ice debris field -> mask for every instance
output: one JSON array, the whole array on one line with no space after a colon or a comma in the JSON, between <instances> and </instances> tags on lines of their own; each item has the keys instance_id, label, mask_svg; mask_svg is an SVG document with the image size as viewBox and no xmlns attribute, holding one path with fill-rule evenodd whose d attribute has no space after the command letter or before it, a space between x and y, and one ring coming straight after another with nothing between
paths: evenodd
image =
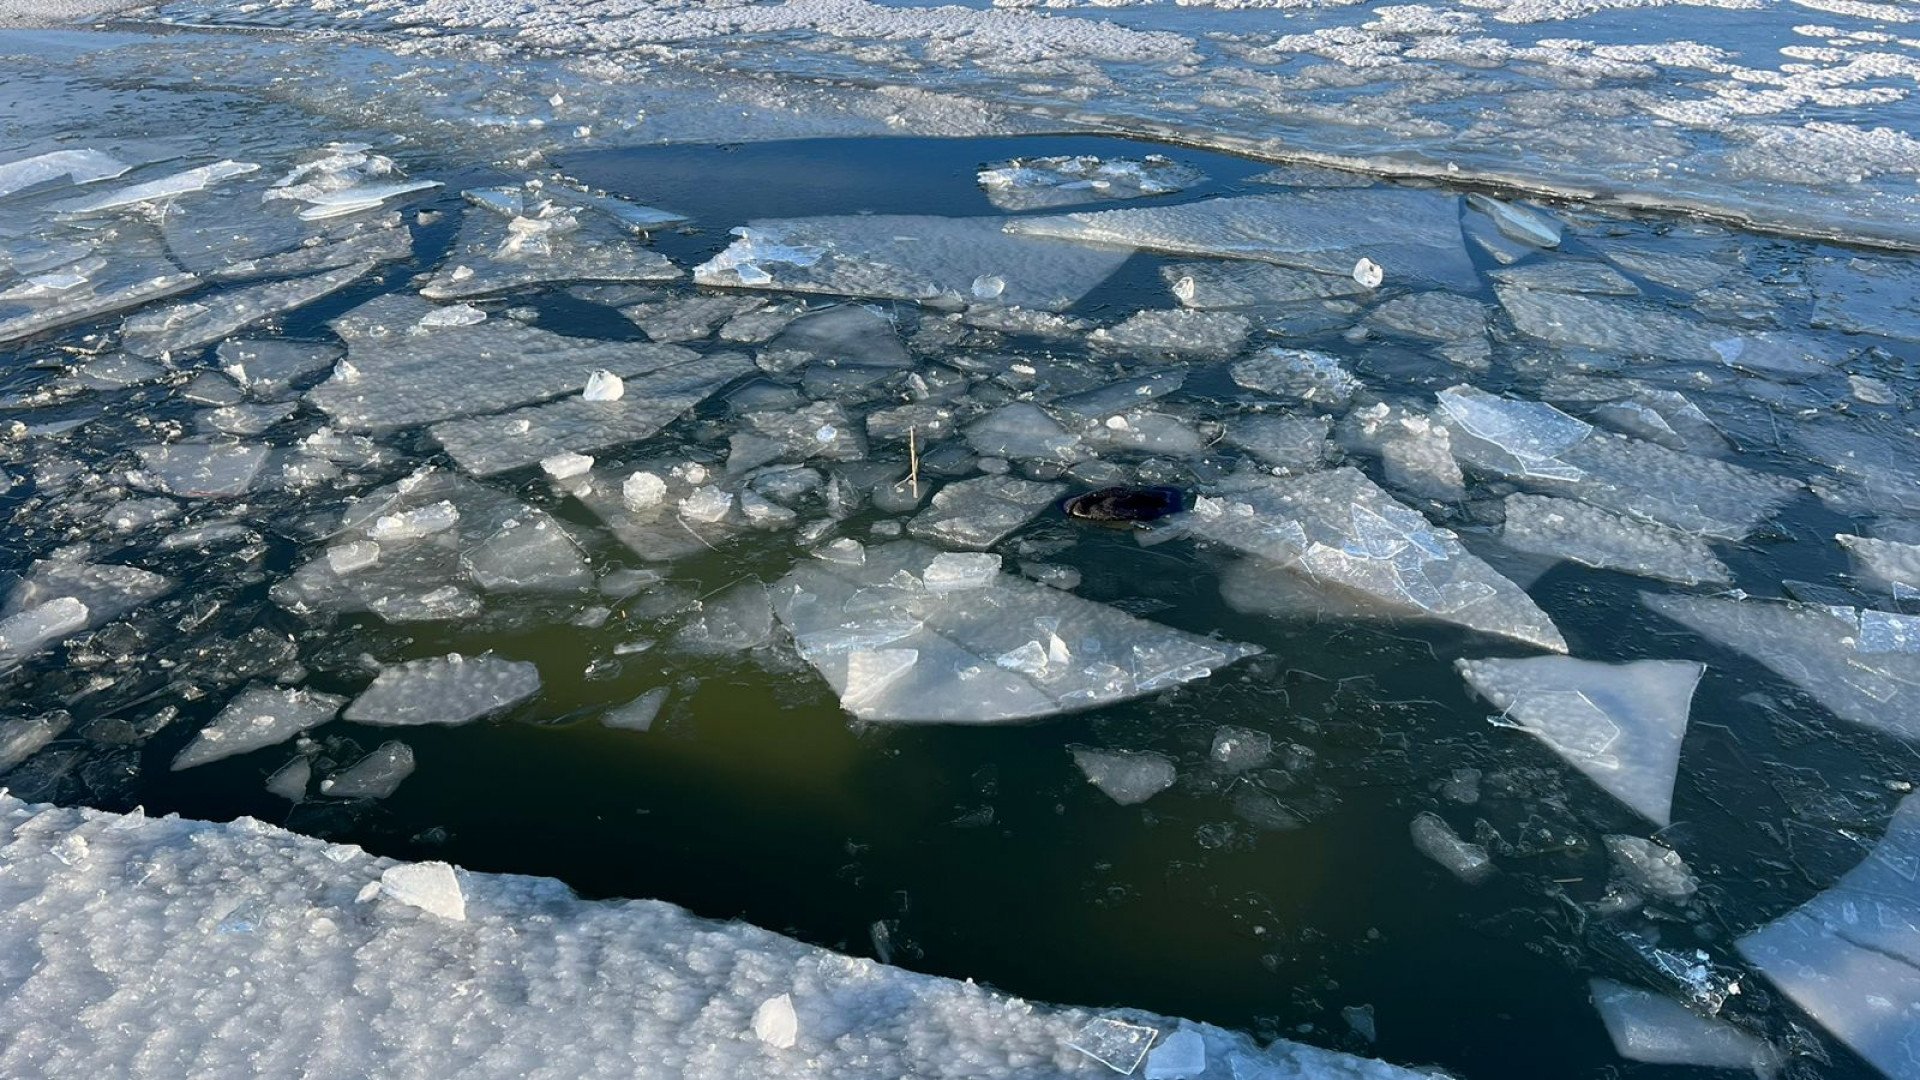
<instances>
[{"instance_id":1,"label":"ice debris field","mask_svg":"<svg viewBox=\"0 0 1920 1080\"><path fill-rule=\"evenodd\" d=\"M162 5L92 29L0 33L0 514L0 1072L8 1076L1142 1076L1150 1080L1594 1076L1920 1077L1920 472L1914 451L1920 300L1912 104L1920 24L1905 6L1862 2L1283 4L888 6L841 0L752 5L270 1ZM1077 521L1062 503L1110 487L1175 489L1177 512L1147 523Z\"/></svg>"}]
</instances>

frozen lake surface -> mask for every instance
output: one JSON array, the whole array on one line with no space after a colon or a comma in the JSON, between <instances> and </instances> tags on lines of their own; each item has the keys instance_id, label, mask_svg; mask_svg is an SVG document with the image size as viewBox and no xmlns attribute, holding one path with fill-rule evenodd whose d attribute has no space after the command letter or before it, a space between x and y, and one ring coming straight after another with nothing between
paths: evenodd
<instances>
[{"instance_id":1,"label":"frozen lake surface","mask_svg":"<svg viewBox=\"0 0 1920 1080\"><path fill-rule=\"evenodd\" d=\"M632 1072L630 1038L677 1049L659 1075L890 1075L1388 1076L1391 1064L1477 1078L1721 1075L1920 1078L1920 696L1920 474L1913 451L1920 308L1912 91L1920 24L1900 5L1842 2L1158 5L1042 11L808 0L743 6L268 2L168 5L95 30L7 31L0 130L0 781L6 802L0 923L22 947L0 976L29 1005L2 1022L19 1075L240 1068L216 1033L268 999L193 1009L135 1007L145 970L188 992L218 972L183 943L205 934L257 977L325 955L298 985L324 997L346 956L431 978L450 947L536 966L589 931L600 959L507 982L474 976L500 1046L542 1037L584 1048L567 1075ZM681 1028L541 1027L520 1007L574 973L635 978L646 1017L713 1003ZM1141 525L1073 519L1062 501L1111 486L1177 488L1179 512ZM119 1035L59 1047L70 1016L106 1034L126 1015L166 1016L176 1056ZM151 970L72 952L66 920L115 925L112 953L167 943ZM298 834L77 815L75 806L226 822L245 814ZM436 1000L405 998L381 1022L444 1025ZM630 933L703 940L714 950L621 951ZM517 1076L524 1062L478 1049L474 1071ZM454 1054L400 1037L359 1053ZM284 876L230 890L252 860ZM251 1065L301 1057L292 1034Z\"/></svg>"}]
</instances>

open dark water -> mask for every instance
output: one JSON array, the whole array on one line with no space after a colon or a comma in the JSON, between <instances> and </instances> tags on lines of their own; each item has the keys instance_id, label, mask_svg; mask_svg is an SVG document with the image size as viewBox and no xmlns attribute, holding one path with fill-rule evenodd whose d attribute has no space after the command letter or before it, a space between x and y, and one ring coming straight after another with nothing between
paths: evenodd
<instances>
[{"instance_id":1,"label":"open dark water","mask_svg":"<svg viewBox=\"0 0 1920 1080\"><path fill-rule=\"evenodd\" d=\"M663 568L668 579L598 630L557 621L513 632L357 618L317 627L271 604L266 587L311 553L298 524L267 533L265 561L248 571L197 556L155 554L145 565L185 578L189 587L141 617L155 634L204 596L224 602L214 625L230 640L258 627L294 635L312 687L350 695L366 685L359 654L385 661L487 649L540 664L543 694L506 717L455 728L375 729L337 721L313 732L323 759L344 762L394 736L414 747L419 771L378 804L311 801L291 809L262 785L290 756L285 745L174 773L166 764L226 699L173 700L164 674L143 666L104 717L131 720L173 703L181 716L137 749L91 737L78 666L58 652L7 681L10 711L71 701L77 727L46 753L82 751L61 770L23 766L15 793L218 820L245 814L401 858L441 858L474 869L554 876L589 896L646 896L1042 1000L1141 1007L1493 1080L1726 1075L1620 1061L1587 997L1593 975L1658 984L1622 941L1630 930L1739 969L1732 939L1805 901L1858 861L1898 797L1888 785L1917 771L1909 749L1843 725L1766 668L1652 615L1638 596L1669 587L1646 579L1513 557L1465 511L1449 521L1470 548L1527 588L1583 659L1698 658L1710 665L1695 697L1667 841L1703 881L1692 904L1627 918L1594 914L1611 876L1601 834L1650 829L1531 738L1492 726L1451 666L1456 658L1532 654L1524 647L1445 626L1238 614L1217 589L1228 554L1183 540L1142 547L1129 533L1081 526L1052 511L997 548L1080 570L1080 594L1179 628L1262 645L1267 654L1156 697L1033 724L969 728L853 724L822 680L790 654L698 658L663 648L616 656L611 645L748 576L772 583L803 555L788 536L751 537ZM973 182L981 164L1025 154L1162 152L1212 177L1175 200L1268 189L1245 181L1268 166L1224 156L1090 136L966 140L834 140L593 152L555 163L586 182L695 219L653 243L684 267L725 247L727 226L759 218L854 212L998 215ZM1803 492L1753 541L1715 546L1753 596L1835 584L1847 567L1830 536L1856 527ZM1160 751L1180 763L1181 782L1141 807L1119 807L1085 781L1067 752L1074 745ZM1431 809L1470 839L1481 820L1512 845L1492 879L1470 887L1414 850L1408 822ZM1730 1013L1828 1058L1805 1075L1865 1078L1873 1073L1752 975ZM1420 393L1459 379L1401 346L1349 343L1336 333L1298 343L1338 355L1371 386ZM1156 256L1140 254L1071 313L1109 322L1139 307L1170 307ZM515 473L494 482L572 523L599 567L641 564L535 474ZM540 327L581 336L639 337L612 309L555 293L531 296ZM1270 733L1279 752L1265 771L1232 779L1208 768L1207 750L1222 724ZM399 270L285 319L287 337L325 337L324 321L405 279ZM600 712L662 685L671 689L659 722L646 734L603 728ZM696 444L727 421L717 398L661 436L664 445ZM1174 402L1240 395L1217 368L1196 368ZM1744 452L1740 464L1805 477L1812 467L1782 452ZM452 217L419 229L417 263L427 266L451 239ZM1482 772L1478 803L1448 801L1439 788L1461 768ZM1372 1006L1378 1042L1353 1032L1341 1009ZM1842 811L1810 822L1803 797L1816 790ZM863 539L882 514L867 509L836 533ZM5 546L16 569L43 544L23 535ZM1815 251L1783 240L1760 245L1784 263ZM1656 241L1669 223L1642 220L1612 227ZM1077 346L1010 339L1007 351L1073 351ZM1496 392L1511 381L1498 367L1475 384ZM489 178L448 171L449 192ZM40 376L15 368L5 378L17 390ZM907 330L918 316L909 305L888 305ZM432 460L423 435L398 441ZM455 195L429 205L457 215Z\"/></svg>"}]
</instances>

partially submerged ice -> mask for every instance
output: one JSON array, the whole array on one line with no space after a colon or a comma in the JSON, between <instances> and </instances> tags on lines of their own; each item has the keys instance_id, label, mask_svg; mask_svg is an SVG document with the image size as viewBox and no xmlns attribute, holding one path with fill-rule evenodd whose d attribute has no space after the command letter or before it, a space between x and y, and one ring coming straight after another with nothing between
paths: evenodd
<instances>
[{"instance_id":1,"label":"partially submerged ice","mask_svg":"<svg viewBox=\"0 0 1920 1080\"><path fill-rule=\"evenodd\" d=\"M1502 540L1514 550L1687 585L1732 583L1732 573L1700 538L1568 499L1516 494L1506 497Z\"/></svg>"},{"instance_id":2,"label":"partially submerged ice","mask_svg":"<svg viewBox=\"0 0 1920 1080\"><path fill-rule=\"evenodd\" d=\"M1535 736L1564 761L1627 806L1662 828L1671 822L1673 792L1693 694L1705 667L1689 661L1651 660L1614 664L1563 657L1539 657L1518 659L1460 660L1456 666L1470 687L1502 712L1494 722Z\"/></svg>"},{"instance_id":3,"label":"partially submerged ice","mask_svg":"<svg viewBox=\"0 0 1920 1080\"><path fill-rule=\"evenodd\" d=\"M1920 795L1908 795L1896 810L1881 839L1862 862L1829 888L1795 910L1739 939L1736 945L1742 956L1816 1021L1890 1079L1911 1080L1920 1076Z\"/></svg>"},{"instance_id":4,"label":"partially submerged ice","mask_svg":"<svg viewBox=\"0 0 1920 1080\"><path fill-rule=\"evenodd\" d=\"M1591 994L1615 1048L1623 1059L1649 1063L1750 1071L1765 1080L1773 1076L1781 1061L1778 1053L1764 1041L1724 1020L1699 1016L1679 1002L1650 991L1599 978L1590 981Z\"/></svg>"},{"instance_id":5,"label":"partially submerged ice","mask_svg":"<svg viewBox=\"0 0 1920 1080\"><path fill-rule=\"evenodd\" d=\"M977 180L994 206L1002 210L1019 211L1075 205L1083 203L1171 194L1205 180L1201 172L1157 154L1138 159L1102 158L1082 155L1016 159L981 170Z\"/></svg>"},{"instance_id":6,"label":"partially submerged ice","mask_svg":"<svg viewBox=\"0 0 1920 1080\"><path fill-rule=\"evenodd\" d=\"M1260 650L1252 646L1205 638L1141 620L1123 612L1008 574L954 576L933 565L947 556L918 543L903 541L867 548L859 564L820 559L801 564L772 589L774 608L802 655L834 687L845 709L864 721L983 723L1037 718L1138 697L1198 679Z\"/></svg>"},{"instance_id":7,"label":"partially submerged ice","mask_svg":"<svg viewBox=\"0 0 1920 1080\"><path fill-rule=\"evenodd\" d=\"M133 567L87 562L77 557L36 560L0 606L0 671L7 668L80 631L105 624L171 591L177 583L167 576Z\"/></svg>"},{"instance_id":8,"label":"partially submerged ice","mask_svg":"<svg viewBox=\"0 0 1920 1080\"><path fill-rule=\"evenodd\" d=\"M176 755L170 768L179 771L284 742L296 735L331 721L346 702L344 697L303 689L254 687L241 692Z\"/></svg>"},{"instance_id":9,"label":"partially submerged ice","mask_svg":"<svg viewBox=\"0 0 1920 1080\"><path fill-rule=\"evenodd\" d=\"M1466 550L1455 536L1395 500L1356 469L1342 468L1290 478L1251 477L1237 482L1216 496L1196 499L1193 510L1177 519L1196 535L1270 561L1276 572L1297 574L1359 594L1391 614L1428 617L1561 652L1567 644L1546 614L1518 587Z\"/></svg>"},{"instance_id":10,"label":"partially submerged ice","mask_svg":"<svg viewBox=\"0 0 1920 1080\"><path fill-rule=\"evenodd\" d=\"M830 952L738 922L709 922L658 900L582 901L553 879L466 872L443 863L401 863L245 819L222 824L31 805L0 793L0 848L8 853L8 903L0 907L0 937L36 944L35 963L14 985L0 1023L0 1072L10 1076L89 1075L168 1080L183 1076L294 1075L305 1071L401 1077L707 1079L832 1076L843 1080L956 1080L984 1075L1110 1076L1113 1065L1165 1078L1195 1077L1183 1064L1236 1061L1236 1075L1356 1080L1417 1080L1413 1071L1281 1040L1262 1048L1245 1035L1132 1010L1091 1010L1029 1003L967 982L930 976ZM1175 1047L1182 1052L1153 1058L1147 1045Z\"/></svg>"},{"instance_id":11,"label":"partially submerged ice","mask_svg":"<svg viewBox=\"0 0 1920 1080\"><path fill-rule=\"evenodd\" d=\"M509 660L490 654L472 657L454 653L386 666L342 714L349 721L379 726L446 725L464 724L501 712L536 695L541 685L537 667L529 662Z\"/></svg>"},{"instance_id":12,"label":"partially submerged ice","mask_svg":"<svg viewBox=\"0 0 1920 1080\"><path fill-rule=\"evenodd\" d=\"M1686 533L1731 540L1743 539L1803 487L1798 482L1671 449L1660 445L1602 431L1545 403L1501 397L1462 384L1440 392L1435 419L1450 428L1455 456L1470 470L1508 478L1520 484L1583 501L1608 511L1648 519Z\"/></svg>"},{"instance_id":13,"label":"partially submerged ice","mask_svg":"<svg viewBox=\"0 0 1920 1080\"><path fill-rule=\"evenodd\" d=\"M1090 248L1003 232L1002 219L885 215L757 221L733 231L737 238L729 247L693 271L698 284L906 300L956 308L970 299L992 300L996 304L1048 311L1063 310L1113 273L1129 255L1123 250Z\"/></svg>"},{"instance_id":14,"label":"partially submerged ice","mask_svg":"<svg viewBox=\"0 0 1920 1080\"><path fill-rule=\"evenodd\" d=\"M1689 627L1702 636L1750 656L1798 686L1841 719L1907 740L1920 740L1920 695L1913 690L1920 681L1920 626L1909 616L1867 609L1758 600L1645 594L1642 601L1655 612Z\"/></svg>"},{"instance_id":15,"label":"partially submerged ice","mask_svg":"<svg viewBox=\"0 0 1920 1080\"><path fill-rule=\"evenodd\" d=\"M1361 190L1308 190L1281 194L1217 198L1167 207L1133 208L1011 220L1005 228L1015 233L1184 254L1257 260L1332 274L1351 274L1358 259L1368 258L1388 269L1398 280L1412 280L1468 292L1477 286L1477 276L1467 255L1459 226L1459 199L1452 195L1406 188L1381 188Z\"/></svg>"},{"instance_id":16,"label":"partially submerged ice","mask_svg":"<svg viewBox=\"0 0 1920 1080\"><path fill-rule=\"evenodd\" d=\"M1177 778L1175 763L1165 755L1151 751L1127 751L1077 747L1070 749L1073 761L1091 785L1122 806L1138 805L1172 786Z\"/></svg>"},{"instance_id":17,"label":"partially submerged ice","mask_svg":"<svg viewBox=\"0 0 1920 1080\"><path fill-rule=\"evenodd\" d=\"M1063 484L1033 482L1005 476L987 476L945 485L933 495L929 506L908 523L908 532L915 537L959 547L986 548L1000 541L1055 503L1069 489Z\"/></svg>"}]
</instances>

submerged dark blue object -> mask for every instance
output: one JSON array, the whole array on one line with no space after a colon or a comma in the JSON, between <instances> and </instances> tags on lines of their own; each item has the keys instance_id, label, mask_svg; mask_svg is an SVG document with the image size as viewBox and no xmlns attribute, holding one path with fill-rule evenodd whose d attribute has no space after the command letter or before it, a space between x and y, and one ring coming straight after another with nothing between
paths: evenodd
<instances>
[{"instance_id":1,"label":"submerged dark blue object","mask_svg":"<svg viewBox=\"0 0 1920 1080\"><path fill-rule=\"evenodd\" d=\"M1184 494L1180 488L1168 486L1136 487L1115 486L1086 493L1068 499L1064 504L1065 511L1069 516L1085 520L1107 522L1137 522L1152 521L1184 510Z\"/></svg>"}]
</instances>

